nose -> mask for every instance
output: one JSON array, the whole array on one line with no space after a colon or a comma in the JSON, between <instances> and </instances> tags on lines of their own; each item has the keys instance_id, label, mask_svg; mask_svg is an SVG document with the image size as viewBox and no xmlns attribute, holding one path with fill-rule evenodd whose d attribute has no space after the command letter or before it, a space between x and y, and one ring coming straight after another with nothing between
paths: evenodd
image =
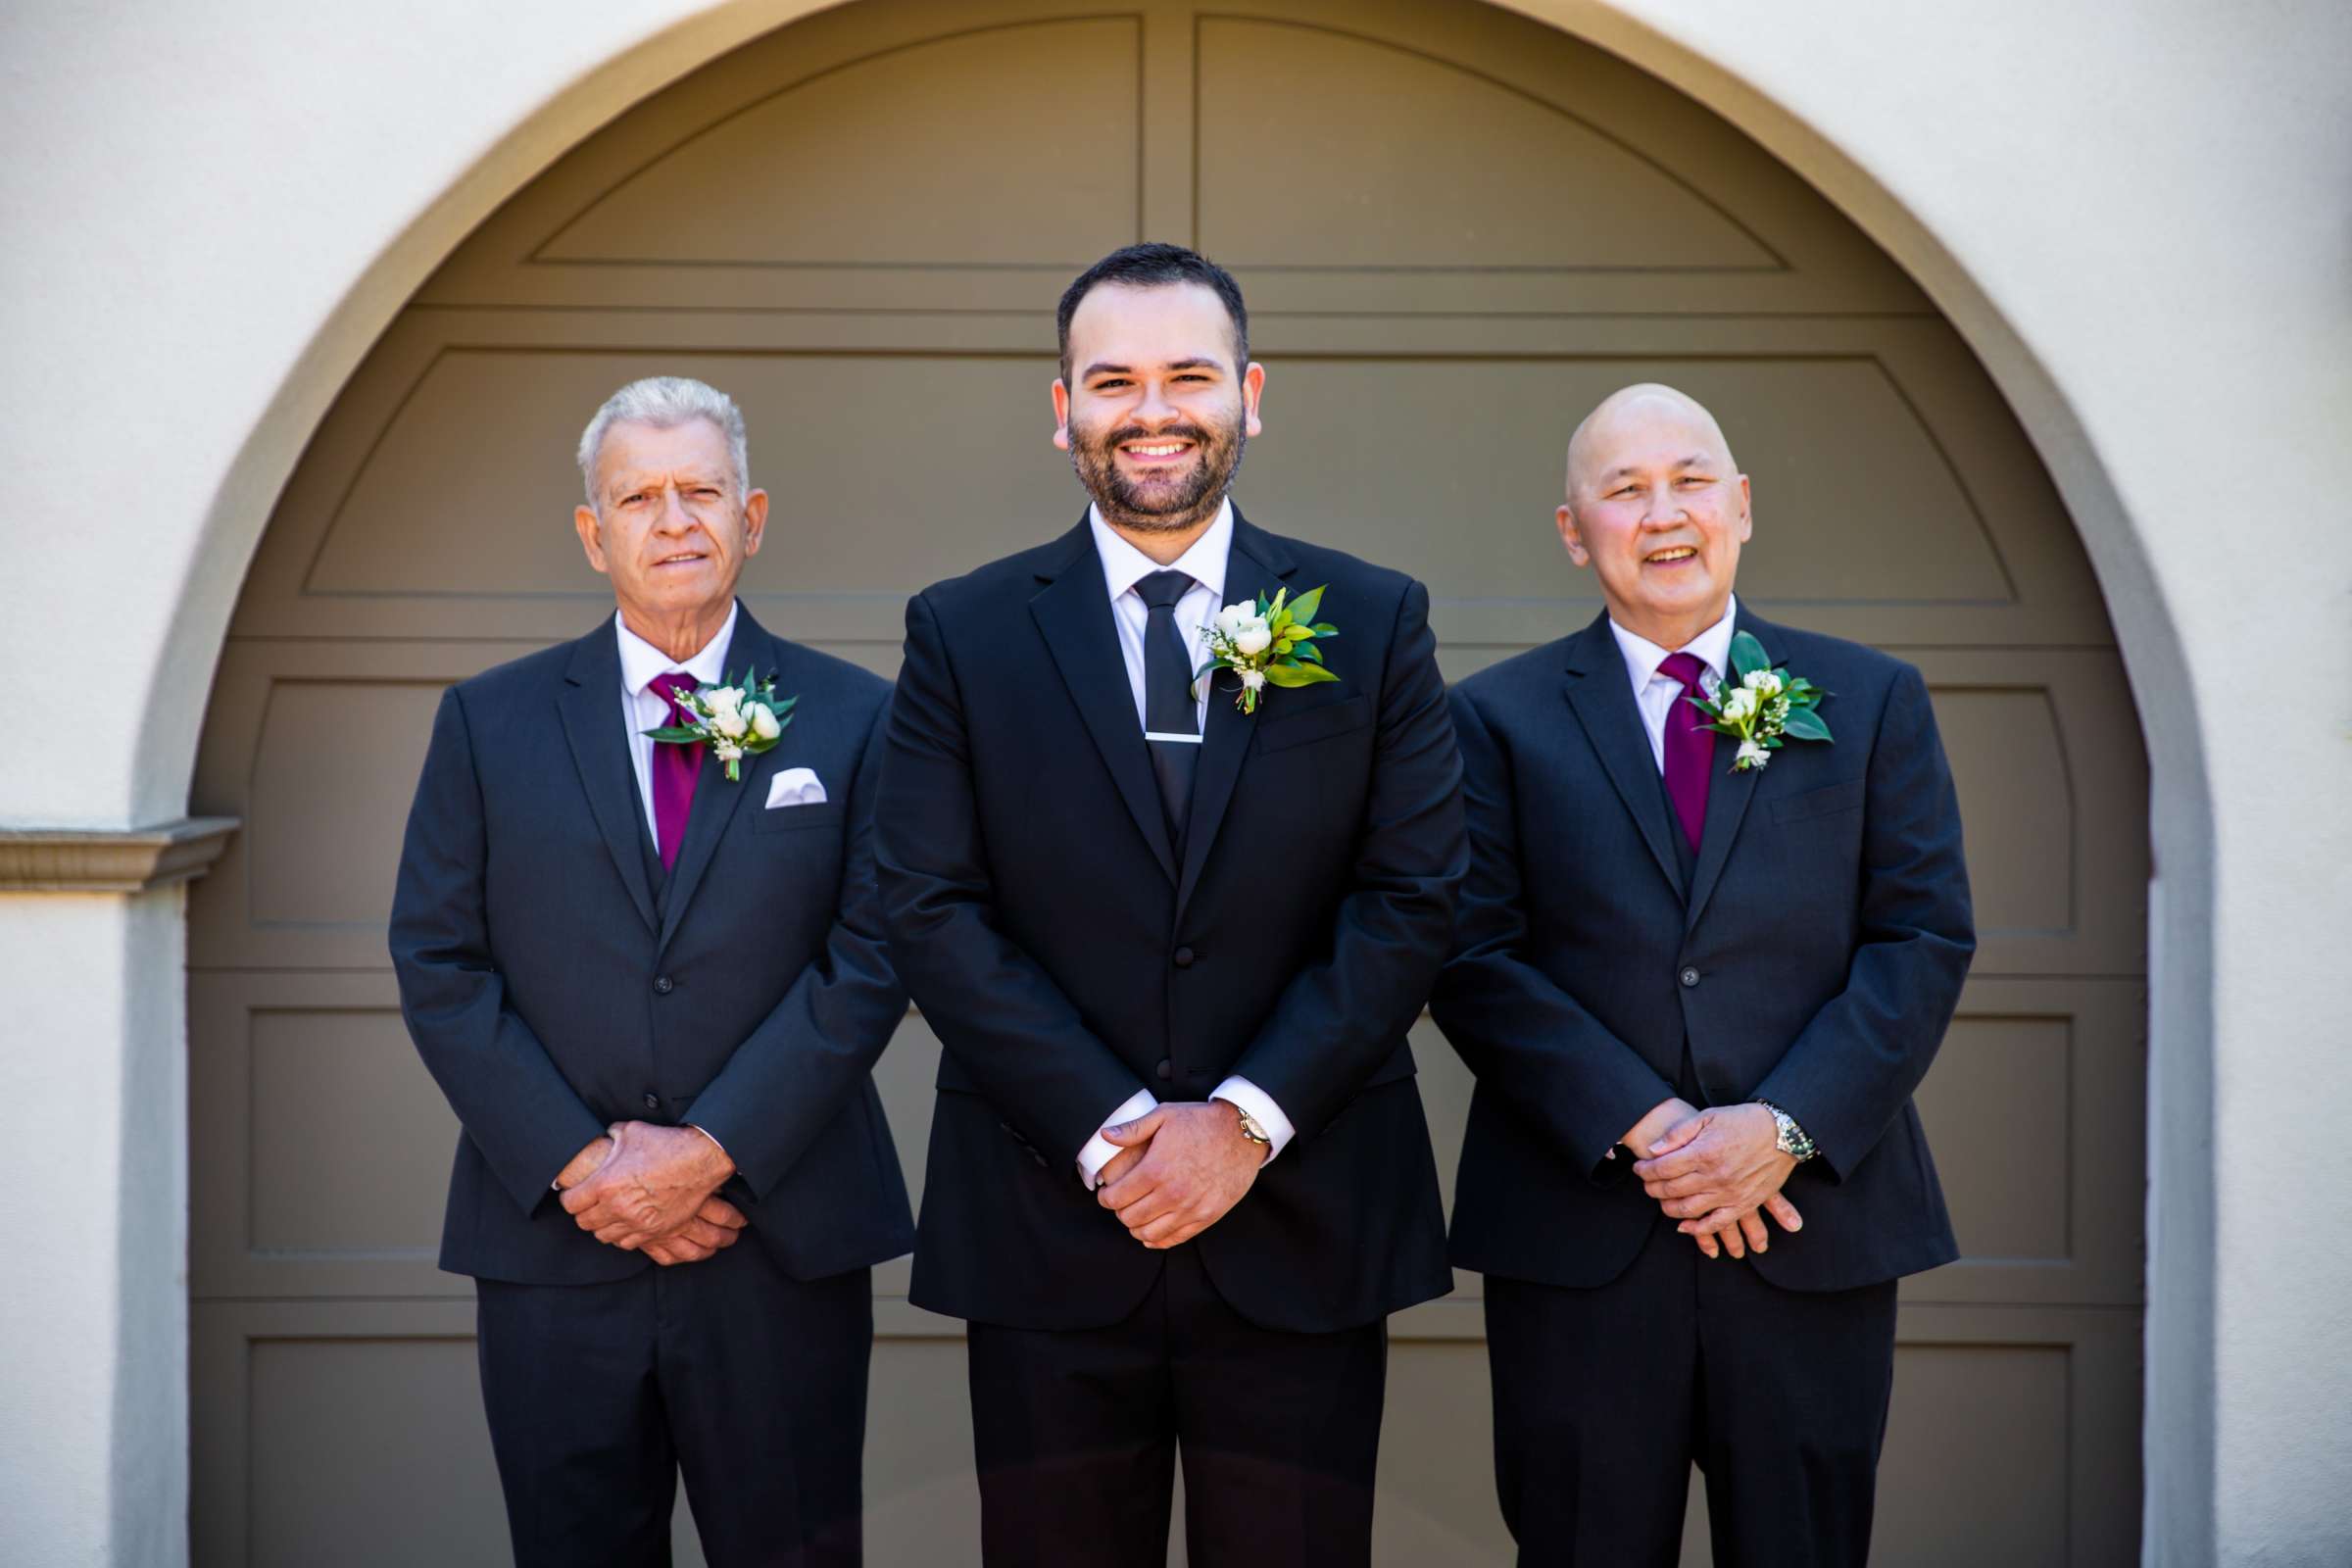
<instances>
[{"instance_id":1,"label":"nose","mask_svg":"<svg viewBox=\"0 0 2352 1568\"><path fill-rule=\"evenodd\" d=\"M665 486L662 493L659 513L656 523L657 530L665 534L686 532L693 520L685 506L676 486Z\"/></svg>"},{"instance_id":2,"label":"nose","mask_svg":"<svg viewBox=\"0 0 2352 1568\"><path fill-rule=\"evenodd\" d=\"M1684 514L1671 483L1662 482L1650 488L1645 496L1642 522L1644 526L1655 527L1673 526L1683 520Z\"/></svg>"},{"instance_id":3,"label":"nose","mask_svg":"<svg viewBox=\"0 0 2352 1568\"><path fill-rule=\"evenodd\" d=\"M1141 401L1135 409L1135 418L1149 424L1165 423L1179 416L1180 412L1166 394L1166 388L1156 380L1146 381Z\"/></svg>"}]
</instances>

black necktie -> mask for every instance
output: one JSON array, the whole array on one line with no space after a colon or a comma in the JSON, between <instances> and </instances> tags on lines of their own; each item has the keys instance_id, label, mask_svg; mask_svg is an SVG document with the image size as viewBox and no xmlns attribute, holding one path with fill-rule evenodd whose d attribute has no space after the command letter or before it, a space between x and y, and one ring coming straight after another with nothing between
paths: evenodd
<instances>
[{"instance_id":1,"label":"black necktie","mask_svg":"<svg viewBox=\"0 0 2352 1568\"><path fill-rule=\"evenodd\" d=\"M1145 730L1167 819L1171 845L1181 848L1200 740L1197 705L1192 689L1192 659L1175 623L1175 606L1195 585L1195 578L1181 571L1163 570L1143 577L1135 586L1149 611L1144 639Z\"/></svg>"}]
</instances>

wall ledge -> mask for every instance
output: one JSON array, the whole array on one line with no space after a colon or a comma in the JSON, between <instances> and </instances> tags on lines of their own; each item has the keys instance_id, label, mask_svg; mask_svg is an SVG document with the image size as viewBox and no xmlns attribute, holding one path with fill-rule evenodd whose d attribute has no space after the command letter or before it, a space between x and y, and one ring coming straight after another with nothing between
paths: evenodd
<instances>
[{"instance_id":1,"label":"wall ledge","mask_svg":"<svg viewBox=\"0 0 2352 1568\"><path fill-rule=\"evenodd\" d=\"M200 877L213 865L241 822L234 817L198 817L128 830L47 829L0 829L0 894L53 892L135 894Z\"/></svg>"}]
</instances>

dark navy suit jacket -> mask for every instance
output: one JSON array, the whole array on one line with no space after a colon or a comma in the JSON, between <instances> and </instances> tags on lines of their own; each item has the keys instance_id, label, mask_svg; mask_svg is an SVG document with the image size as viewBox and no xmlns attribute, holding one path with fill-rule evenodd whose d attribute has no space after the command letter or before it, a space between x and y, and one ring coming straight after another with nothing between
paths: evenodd
<instances>
[{"instance_id":1,"label":"dark navy suit jacket","mask_svg":"<svg viewBox=\"0 0 2352 1568\"><path fill-rule=\"evenodd\" d=\"M777 746L744 761L737 783L707 754L675 870L662 876L626 746L616 633L609 617L585 637L492 669L452 688L442 700L407 831L389 937L405 1016L416 1047L462 1122L440 1259L450 1271L525 1284L614 1280L651 1263L582 1233L549 1188L555 1174L612 1121L702 1125L739 1167L722 1191L789 1274L810 1280L904 1254L912 1241L909 1204L870 1069L906 1012L906 997L889 964L874 900L870 822L891 688L872 673L767 634L745 610L738 617L726 668L775 670L778 694L800 699ZM829 797L821 804L765 809L769 777L794 765L813 768Z\"/></svg>"},{"instance_id":2,"label":"dark navy suit jacket","mask_svg":"<svg viewBox=\"0 0 2352 1568\"><path fill-rule=\"evenodd\" d=\"M1603 1284L1624 1270L1664 1216L1611 1147L1648 1109L1688 1086L1708 1105L1765 1099L1788 1110L1820 1147L1785 1189L1805 1224L1751 1259L1763 1277L1785 1288L1827 1291L1877 1283L1950 1261L1958 1252L1912 1094L1930 1066L1954 1009L1975 945L1956 797L1922 678L1912 666L1851 643L1770 624L1741 607L1737 621L1778 662L1832 692L1820 709L1835 744L1788 741L1762 771L1730 773L1736 743L1719 736L1701 845L1689 874L1620 651L1603 615L1578 634L1478 672L1451 693L1464 760L1474 866L1462 899L1457 952L1437 985L1432 1014L1478 1078L1459 1169L1450 1250L1455 1263L1489 1273L1568 1288ZM1680 1085L1687 1045L1695 1084Z\"/></svg>"},{"instance_id":3,"label":"dark navy suit jacket","mask_svg":"<svg viewBox=\"0 0 2352 1568\"><path fill-rule=\"evenodd\" d=\"M944 1047L911 1295L918 1305L978 1321L1041 1330L1107 1326L1132 1312L1162 1267L1081 1184L1073 1160L1103 1119L1142 1086L1165 1100L1200 1101L1232 1072L1268 1093L1295 1124L1295 1138L1233 1210L1191 1245L1232 1307L1261 1326L1307 1333L1358 1325L1449 1289L1434 1162L1405 1036L1446 953L1465 856L1457 756L1420 584L1353 558L1266 533L1236 515L1226 597L1329 584L1319 613L1342 633L1328 648L1338 682L1268 693L1250 717L1222 690L1211 696L1181 856L1171 846L1089 527L927 590L912 601L877 821L883 902L897 966Z\"/></svg>"}]
</instances>

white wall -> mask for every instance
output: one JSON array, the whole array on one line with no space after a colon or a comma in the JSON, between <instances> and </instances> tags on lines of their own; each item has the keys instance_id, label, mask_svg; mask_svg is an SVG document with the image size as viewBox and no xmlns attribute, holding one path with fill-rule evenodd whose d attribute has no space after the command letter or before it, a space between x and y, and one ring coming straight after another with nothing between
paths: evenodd
<instances>
[{"instance_id":1,"label":"white wall","mask_svg":"<svg viewBox=\"0 0 2352 1568\"><path fill-rule=\"evenodd\" d=\"M2157 858L2149 1514L2153 1559L2336 1563L2352 1557L2352 1362L2341 1328L2352 1269L2329 1200L2352 1172L2331 1109L2352 1101L2352 1039L2336 1004L2352 913L2352 818L2335 808L2352 758L2352 545L2339 456L2352 423L2352 144L2340 106L2352 13L2328 0L2225 7L2188 0L1979 0L1965 7L1825 0L1777 7L1690 0L1520 0L1517 7L1616 50L1716 107L1816 182L1917 274L1977 347L2042 448L2105 582L2148 733ZM0 670L104 674L148 722L136 738L0 743L0 825L117 827L181 815L210 670L251 548L298 450L377 329L465 229L599 122L719 50L809 9L808 0L519 0L328 7L274 0L89 5L22 0L0 11L0 469L12 482L0 537L10 567ZM24 1250L0 1276L0 1557L33 1563L169 1561L183 1550L184 1460L156 1437L184 1430L179 941L172 897L0 900L0 1057L41 1158L15 1162L20 1212L81 1214L72 1243Z\"/></svg>"}]
</instances>

